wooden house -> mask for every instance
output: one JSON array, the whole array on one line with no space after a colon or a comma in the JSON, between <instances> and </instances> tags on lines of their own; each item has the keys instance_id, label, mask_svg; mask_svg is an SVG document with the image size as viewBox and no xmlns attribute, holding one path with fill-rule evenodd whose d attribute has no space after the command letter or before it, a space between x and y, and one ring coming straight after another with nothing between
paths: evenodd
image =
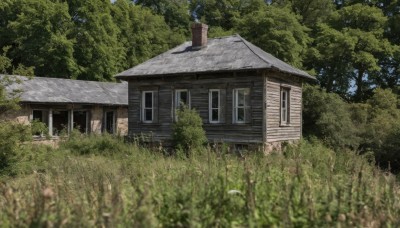
<instances>
[{"instance_id":1,"label":"wooden house","mask_svg":"<svg viewBox=\"0 0 400 228\"><path fill-rule=\"evenodd\" d=\"M226 142L241 146L246 145L263 145L266 151L274 147L280 147L281 142L300 140L302 132L302 81L307 80L316 80L312 76L278 59L237 35L211 39L207 38L207 25L195 23L192 27L192 40L174 48L141 64L118 74L117 78L128 81L129 87L129 94L128 121L129 135L150 134L155 141L165 141L171 138L171 128L175 120L176 110L182 102L197 110L203 120L204 126L209 142Z\"/></svg>"},{"instance_id":2,"label":"wooden house","mask_svg":"<svg viewBox=\"0 0 400 228\"><path fill-rule=\"evenodd\" d=\"M113 134L127 135L128 95L128 87L127 83L118 83L104 82L86 81L52 78L35 77L31 79L21 76L0 76L1 77L8 77L10 80L19 82L12 83L6 88L9 93L13 91L20 91L19 98L21 109L3 114L2 119L13 120L21 123L28 124L35 120L44 123L48 128L48 132L41 132L56 138L63 132L68 133L74 128L79 130L83 133L98 133L107 132Z\"/></svg>"}]
</instances>

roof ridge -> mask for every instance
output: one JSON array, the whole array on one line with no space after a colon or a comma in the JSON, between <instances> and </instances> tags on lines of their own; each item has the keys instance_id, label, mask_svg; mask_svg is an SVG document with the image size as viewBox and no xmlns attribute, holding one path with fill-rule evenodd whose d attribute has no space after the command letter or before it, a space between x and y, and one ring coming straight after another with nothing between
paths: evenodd
<instances>
[{"instance_id":1,"label":"roof ridge","mask_svg":"<svg viewBox=\"0 0 400 228\"><path fill-rule=\"evenodd\" d=\"M29 80L41 79L48 80L59 80L72 81L80 83L82 82L84 83L88 83L105 84L122 84L124 83L118 82L102 81L84 80L73 79L65 78L48 77L38 76L33 76L30 78L29 78L30 76L17 75L13 74L0 74L0 76L7 76L18 77L23 78Z\"/></svg>"},{"instance_id":2,"label":"roof ridge","mask_svg":"<svg viewBox=\"0 0 400 228\"><path fill-rule=\"evenodd\" d=\"M251 43L249 42L238 34L237 33L237 37L239 37L249 50L254 54L260 59L271 66L271 67L275 67L275 66L266 60L261 56L254 51L247 43Z\"/></svg>"}]
</instances>

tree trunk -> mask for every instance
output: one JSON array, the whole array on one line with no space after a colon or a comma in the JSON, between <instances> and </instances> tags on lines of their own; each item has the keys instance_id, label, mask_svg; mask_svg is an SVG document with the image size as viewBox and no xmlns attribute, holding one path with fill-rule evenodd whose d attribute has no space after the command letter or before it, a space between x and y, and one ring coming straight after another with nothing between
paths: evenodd
<instances>
[{"instance_id":1,"label":"tree trunk","mask_svg":"<svg viewBox=\"0 0 400 228\"><path fill-rule=\"evenodd\" d=\"M357 74L355 83L356 83L357 88L356 91L354 98L356 102L359 102L363 100L364 95L363 82L363 78L365 70L361 69L359 69Z\"/></svg>"}]
</instances>

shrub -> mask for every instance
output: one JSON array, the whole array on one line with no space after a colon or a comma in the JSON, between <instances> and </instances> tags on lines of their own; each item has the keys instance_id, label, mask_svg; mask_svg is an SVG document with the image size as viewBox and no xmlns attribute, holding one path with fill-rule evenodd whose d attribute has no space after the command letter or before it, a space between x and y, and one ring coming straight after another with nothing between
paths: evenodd
<instances>
[{"instance_id":1,"label":"shrub","mask_svg":"<svg viewBox=\"0 0 400 228\"><path fill-rule=\"evenodd\" d=\"M357 130L352 121L350 107L338 94L328 93L317 86L305 85L303 92L303 103L304 107L303 112L303 117L304 123L303 125L304 135L310 137L315 136L321 139L329 146L337 150L346 147L358 148L359 139L356 134Z\"/></svg>"},{"instance_id":2,"label":"shrub","mask_svg":"<svg viewBox=\"0 0 400 228\"><path fill-rule=\"evenodd\" d=\"M17 162L18 155L23 151L23 146L24 146L23 142L31 140L31 134L28 126L17 123L12 122L0 121L0 172L9 172L13 164Z\"/></svg>"},{"instance_id":3,"label":"shrub","mask_svg":"<svg viewBox=\"0 0 400 228\"><path fill-rule=\"evenodd\" d=\"M175 147L183 149L186 153L193 149L198 149L202 146L208 141L206 137L205 132L202 126L203 125L202 120L200 116L196 110L183 106L181 109L177 110L177 120L173 127L173 136L172 136L174 143Z\"/></svg>"},{"instance_id":4,"label":"shrub","mask_svg":"<svg viewBox=\"0 0 400 228\"><path fill-rule=\"evenodd\" d=\"M81 133L77 130L73 130L68 139L60 144L60 147L63 149L69 150L71 153L81 155L95 154L98 155L112 155L118 153L123 153L128 151L128 145L124 143L122 138L112 135L108 134L98 135L93 134L91 135L86 135Z\"/></svg>"}]
</instances>

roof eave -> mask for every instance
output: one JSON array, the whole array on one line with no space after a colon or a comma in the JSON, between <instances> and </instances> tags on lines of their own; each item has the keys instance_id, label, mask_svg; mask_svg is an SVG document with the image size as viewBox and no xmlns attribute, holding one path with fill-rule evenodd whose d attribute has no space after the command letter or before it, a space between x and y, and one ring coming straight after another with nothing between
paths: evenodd
<instances>
[{"instance_id":1,"label":"roof eave","mask_svg":"<svg viewBox=\"0 0 400 228\"><path fill-rule=\"evenodd\" d=\"M268 67L254 68L244 68L232 70L226 70L206 71L185 72L174 73L164 74L157 74L137 75L118 75L114 76L118 79L128 81L134 78L147 78L160 77L179 76L188 75L203 74L216 73L235 72L239 71L243 72L243 71L264 70L272 70L285 73L290 74L301 77L307 79L316 81L317 79L314 77L310 75L291 72L283 71L281 69L271 66L273 67L267 68Z\"/></svg>"},{"instance_id":2,"label":"roof eave","mask_svg":"<svg viewBox=\"0 0 400 228\"><path fill-rule=\"evenodd\" d=\"M23 104L36 104L53 105L66 105L71 104L88 105L94 105L111 106L128 106L128 103L124 104L118 103L100 103L82 102L59 102L41 101L28 101L20 100L19 102Z\"/></svg>"}]
</instances>

